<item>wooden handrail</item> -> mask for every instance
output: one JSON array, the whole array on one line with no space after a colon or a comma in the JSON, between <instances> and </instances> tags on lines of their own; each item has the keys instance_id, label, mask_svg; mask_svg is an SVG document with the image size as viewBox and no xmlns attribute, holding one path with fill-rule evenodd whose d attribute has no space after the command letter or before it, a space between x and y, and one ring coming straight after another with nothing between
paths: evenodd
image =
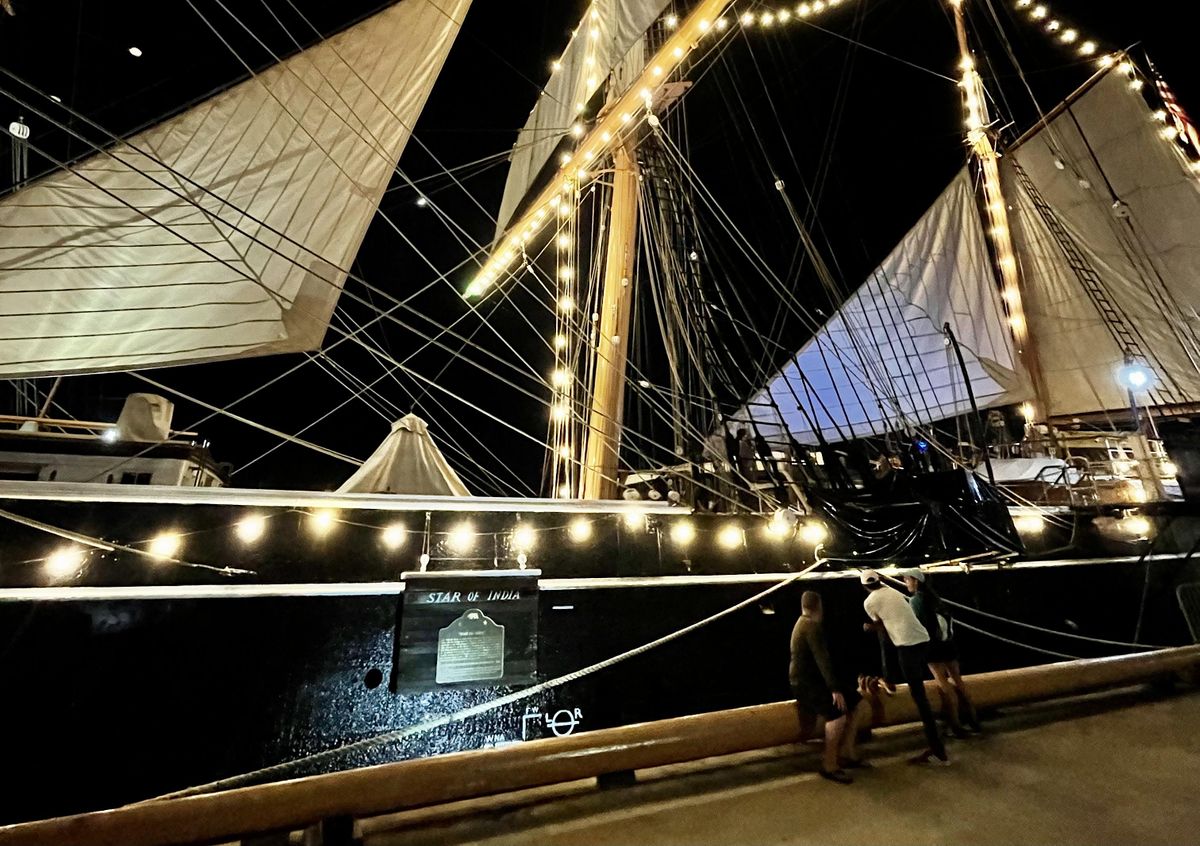
<instances>
[{"instance_id":1,"label":"wooden handrail","mask_svg":"<svg viewBox=\"0 0 1200 846\"><path fill-rule=\"evenodd\" d=\"M373 816L404 809L580 779L602 774L666 765L795 742L799 730L793 703L783 702L608 729L490 749L394 763L185 798L149 802L116 809L0 828L0 846L173 846L217 842L263 832L293 830L330 818ZM1200 664L1200 645L1134 655L1073 661L969 676L974 699L979 707L1010 705L1138 682L1183 671ZM886 724L910 722L916 718L915 707L903 689L887 702Z\"/></svg>"}]
</instances>

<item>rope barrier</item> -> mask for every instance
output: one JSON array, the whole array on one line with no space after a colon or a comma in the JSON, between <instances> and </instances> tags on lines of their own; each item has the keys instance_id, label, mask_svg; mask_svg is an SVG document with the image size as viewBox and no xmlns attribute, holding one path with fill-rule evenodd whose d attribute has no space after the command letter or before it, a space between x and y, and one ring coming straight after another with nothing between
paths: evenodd
<instances>
[{"instance_id":1,"label":"rope barrier","mask_svg":"<svg viewBox=\"0 0 1200 846\"><path fill-rule=\"evenodd\" d=\"M748 598L701 620L644 644L562 676L420 724L367 738L253 771L162 795L137 804L191 796L239 787L263 778L287 776L301 764L311 764L330 760L338 756L404 740L415 735L481 715L564 685L655 649L752 605L794 583L819 566L818 562Z\"/></svg>"},{"instance_id":2,"label":"rope barrier","mask_svg":"<svg viewBox=\"0 0 1200 846\"><path fill-rule=\"evenodd\" d=\"M1034 646L1010 639L971 625L956 619L954 625L1013 646L1067 660L1080 660L1081 657Z\"/></svg>"},{"instance_id":3,"label":"rope barrier","mask_svg":"<svg viewBox=\"0 0 1200 846\"><path fill-rule=\"evenodd\" d=\"M1153 650L1171 648L1166 646L1130 643L1099 638L1051 629L1007 618L943 598L941 602L956 608L969 611L994 620L1031 630L1081 641L1126 648ZM960 621L956 620L954 624L959 625Z\"/></svg>"}]
</instances>

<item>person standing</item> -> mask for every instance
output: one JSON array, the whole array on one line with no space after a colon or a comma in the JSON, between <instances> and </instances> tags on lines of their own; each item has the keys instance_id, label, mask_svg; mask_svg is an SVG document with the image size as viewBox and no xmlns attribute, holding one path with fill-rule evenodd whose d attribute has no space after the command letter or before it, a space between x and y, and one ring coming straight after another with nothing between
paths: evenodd
<instances>
[{"instance_id":1,"label":"person standing","mask_svg":"<svg viewBox=\"0 0 1200 846\"><path fill-rule=\"evenodd\" d=\"M928 666L938 686L944 713L954 735L961 738L967 735L961 724L965 721L972 731L982 731L973 702L961 674L957 646L954 639L952 623L948 614L944 613L941 600L920 568L911 568L900 572L910 596L909 603L918 619L925 627L930 636Z\"/></svg>"},{"instance_id":2,"label":"person standing","mask_svg":"<svg viewBox=\"0 0 1200 846\"><path fill-rule=\"evenodd\" d=\"M920 715L928 745L926 751L911 759L911 763L949 762L924 686L924 674L928 659L929 633L918 619L905 597L898 591L884 585L878 572L866 569L859 578L868 594L864 602L864 609L870 621L863 628L868 631L883 629L896 647L901 672Z\"/></svg>"},{"instance_id":3,"label":"person standing","mask_svg":"<svg viewBox=\"0 0 1200 846\"><path fill-rule=\"evenodd\" d=\"M851 784L853 780L844 769L865 766L856 753L856 742L859 726L867 710L854 685L843 684L831 661L823 627L823 606L820 594L806 590L801 597L802 614L794 626L790 643L789 679L796 702L800 723L802 742L812 735L818 717L824 718L824 748L820 776L840 784Z\"/></svg>"}]
</instances>

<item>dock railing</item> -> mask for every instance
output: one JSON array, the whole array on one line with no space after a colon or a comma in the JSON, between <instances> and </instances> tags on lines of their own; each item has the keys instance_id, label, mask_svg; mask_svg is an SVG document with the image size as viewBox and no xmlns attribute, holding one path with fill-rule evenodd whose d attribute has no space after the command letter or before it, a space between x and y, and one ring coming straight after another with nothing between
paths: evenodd
<instances>
[{"instance_id":1,"label":"dock railing","mask_svg":"<svg viewBox=\"0 0 1200 846\"><path fill-rule=\"evenodd\" d=\"M0 846L175 846L227 842L268 833L293 831L335 820L343 821L472 798L789 744L798 740L798 716L790 701L600 730L489 749L431 757L187 797L145 802L120 808L0 828ZM1007 706L1193 673L1200 667L1200 645L1132 655L1080 660L968 676L974 698L978 707ZM904 686L887 700L885 726L915 721L917 714Z\"/></svg>"}]
</instances>

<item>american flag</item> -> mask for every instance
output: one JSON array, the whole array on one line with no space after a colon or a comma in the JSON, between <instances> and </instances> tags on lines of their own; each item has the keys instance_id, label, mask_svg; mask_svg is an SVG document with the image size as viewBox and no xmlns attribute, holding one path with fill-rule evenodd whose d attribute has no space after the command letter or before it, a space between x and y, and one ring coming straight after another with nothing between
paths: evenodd
<instances>
[{"instance_id":1,"label":"american flag","mask_svg":"<svg viewBox=\"0 0 1200 846\"><path fill-rule=\"evenodd\" d=\"M1193 156L1200 157L1200 134L1166 82L1158 73L1156 69L1151 66L1154 73L1157 90L1171 121L1179 133L1180 140L1188 146Z\"/></svg>"}]
</instances>

